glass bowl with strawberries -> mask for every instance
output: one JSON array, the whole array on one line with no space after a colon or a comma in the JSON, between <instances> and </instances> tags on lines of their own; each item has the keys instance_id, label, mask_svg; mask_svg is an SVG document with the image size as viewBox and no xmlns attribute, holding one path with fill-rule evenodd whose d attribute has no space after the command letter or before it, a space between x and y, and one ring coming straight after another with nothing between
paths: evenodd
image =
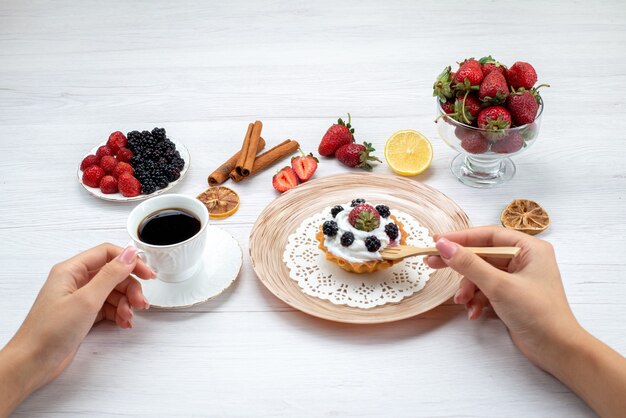
<instances>
[{"instance_id":1,"label":"glass bowl with strawberries","mask_svg":"<svg viewBox=\"0 0 626 418\"><path fill-rule=\"evenodd\" d=\"M449 146L460 153L451 162L451 171L464 184L479 188L487 188L499 185L509 180L515 175L516 169L511 157L522 153L534 143L539 133L544 104L538 90L542 85L535 87L537 79L536 72L530 64L523 62L517 62L508 68L489 56L479 60L469 59L462 62L456 72L452 72L450 67L446 67L435 82L433 95L437 97L437 122L439 135Z\"/></svg>"}]
</instances>

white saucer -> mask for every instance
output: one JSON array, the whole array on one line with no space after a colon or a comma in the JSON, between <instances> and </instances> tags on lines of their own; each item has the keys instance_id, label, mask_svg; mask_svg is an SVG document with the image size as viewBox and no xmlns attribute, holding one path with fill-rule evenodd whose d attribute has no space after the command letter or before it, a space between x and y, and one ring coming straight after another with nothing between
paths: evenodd
<instances>
[{"instance_id":1,"label":"white saucer","mask_svg":"<svg viewBox=\"0 0 626 418\"><path fill-rule=\"evenodd\" d=\"M168 283L157 279L141 280L143 292L151 306L159 308L183 308L205 302L221 294L235 282L242 265L242 250L238 243L230 234L218 227L210 225L207 228L207 242L200 269L190 278L184 281L176 283Z\"/></svg>"}]
</instances>

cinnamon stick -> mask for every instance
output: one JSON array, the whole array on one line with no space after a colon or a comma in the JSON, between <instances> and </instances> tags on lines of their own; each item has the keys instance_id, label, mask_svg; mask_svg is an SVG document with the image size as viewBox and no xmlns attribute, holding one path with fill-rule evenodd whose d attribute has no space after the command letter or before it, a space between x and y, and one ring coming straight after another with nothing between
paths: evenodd
<instances>
[{"instance_id":1,"label":"cinnamon stick","mask_svg":"<svg viewBox=\"0 0 626 418\"><path fill-rule=\"evenodd\" d=\"M251 169L250 176L255 174L267 168L275 163L296 152L299 148L299 144L297 141L288 139L282 143L272 148L264 153L257 156ZM235 171L230 173L230 177L234 182L239 182L246 178Z\"/></svg>"},{"instance_id":2,"label":"cinnamon stick","mask_svg":"<svg viewBox=\"0 0 626 418\"><path fill-rule=\"evenodd\" d=\"M210 186L216 186L225 182L229 177L230 173L234 170L241 153L241 150L239 150L225 162L212 173L210 175L208 178L208 182ZM266 144L265 140L261 137L258 144L258 150L262 150Z\"/></svg>"},{"instance_id":3,"label":"cinnamon stick","mask_svg":"<svg viewBox=\"0 0 626 418\"><path fill-rule=\"evenodd\" d=\"M235 172L241 176L246 177L250 175L257 154L259 141L262 128L262 122L257 120L252 124L249 125L248 130L241 149L241 153L235 167Z\"/></svg>"}]
</instances>

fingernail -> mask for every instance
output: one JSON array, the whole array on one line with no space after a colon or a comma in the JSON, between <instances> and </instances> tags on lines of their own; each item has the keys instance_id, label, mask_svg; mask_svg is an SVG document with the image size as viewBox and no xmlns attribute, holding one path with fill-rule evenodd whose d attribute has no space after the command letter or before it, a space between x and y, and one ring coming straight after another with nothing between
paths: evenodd
<instances>
[{"instance_id":1,"label":"fingernail","mask_svg":"<svg viewBox=\"0 0 626 418\"><path fill-rule=\"evenodd\" d=\"M440 238L436 243L436 247L439 251L441 257L445 259L450 259L456 253L458 249L458 245L450 241L445 238Z\"/></svg>"},{"instance_id":2,"label":"fingernail","mask_svg":"<svg viewBox=\"0 0 626 418\"><path fill-rule=\"evenodd\" d=\"M127 246L122 252L119 256L118 255L119 260L128 265L131 265L135 261L137 253L137 249L136 248L132 246Z\"/></svg>"},{"instance_id":3,"label":"fingernail","mask_svg":"<svg viewBox=\"0 0 626 418\"><path fill-rule=\"evenodd\" d=\"M477 309L473 306L468 309L468 319L472 320L476 310Z\"/></svg>"},{"instance_id":4,"label":"fingernail","mask_svg":"<svg viewBox=\"0 0 626 418\"><path fill-rule=\"evenodd\" d=\"M144 296L144 309L146 309L146 310L150 308L150 305L146 298Z\"/></svg>"}]
</instances>

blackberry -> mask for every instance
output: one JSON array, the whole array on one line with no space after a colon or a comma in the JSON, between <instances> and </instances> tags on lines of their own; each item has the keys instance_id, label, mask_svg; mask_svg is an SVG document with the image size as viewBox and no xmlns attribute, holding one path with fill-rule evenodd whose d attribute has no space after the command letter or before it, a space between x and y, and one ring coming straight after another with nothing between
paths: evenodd
<instances>
[{"instance_id":1,"label":"blackberry","mask_svg":"<svg viewBox=\"0 0 626 418\"><path fill-rule=\"evenodd\" d=\"M128 132L127 135L127 140L134 140L141 139L141 134L139 131L133 130L135 131Z\"/></svg>"},{"instance_id":2,"label":"blackberry","mask_svg":"<svg viewBox=\"0 0 626 418\"><path fill-rule=\"evenodd\" d=\"M141 154L138 153L131 157L130 163L135 169L140 166L143 162L143 158L142 158Z\"/></svg>"},{"instance_id":3,"label":"blackberry","mask_svg":"<svg viewBox=\"0 0 626 418\"><path fill-rule=\"evenodd\" d=\"M184 168L185 163L183 159L181 158L174 158L172 161L172 165L178 169L181 170Z\"/></svg>"},{"instance_id":4,"label":"blackberry","mask_svg":"<svg viewBox=\"0 0 626 418\"><path fill-rule=\"evenodd\" d=\"M379 250L381 246L381 243L379 239L375 236L369 236L365 238L364 242L366 247L369 252L375 252Z\"/></svg>"},{"instance_id":5,"label":"blackberry","mask_svg":"<svg viewBox=\"0 0 626 418\"><path fill-rule=\"evenodd\" d=\"M336 235L338 231L338 226L336 222L332 220L329 220L324 222L323 227L323 233L328 236L331 237L336 236Z\"/></svg>"},{"instance_id":6,"label":"blackberry","mask_svg":"<svg viewBox=\"0 0 626 418\"><path fill-rule=\"evenodd\" d=\"M399 230L397 225L393 223L392 223L385 225L385 232L390 239L393 240L397 239L399 235Z\"/></svg>"},{"instance_id":7,"label":"blackberry","mask_svg":"<svg viewBox=\"0 0 626 418\"><path fill-rule=\"evenodd\" d=\"M169 183L166 177L160 176L162 177L157 177L155 180L159 189L166 188Z\"/></svg>"},{"instance_id":8,"label":"blackberry","mask_svg":"<svg viewBox=\"0 0 626 418\"><path fill-rule=\"evenodd\" d=\"M341 237L340 241L342 246L347 247L351 245L354 241L354 234L351 232L345 232Z\"/></svg>"},{"instance_id":9,"label":"blackberry","mask_svg":"<svg viewBox=\"0 0 626 418\"><path fill-rule=\"evenodd\" d=\"M157 189L157 185L155 183L152 179L146 179L143 181L140 180L142 187L142 193L147 195L148 194L154 193Z\"/></svg>"},{"instance_id":10,"label":"blackberry","mask_svg":"<svg viewBox=\"0 0 626 418\"><path fill-rule=\"evenodd\" d=\"M169 182L172 182L180 178L180 172L177 168L173 167L169 167L165 174L166 177Z\"/></svg>"},{"instance_id":11,"label":"blackberry","mask_svg":"<svg viewBox=\"0 0 626 418\"><path fill-rule=\"evenodd\" d=\"M331 209L331 213L333 217L334 218L335 218L337 214L344 210L344 209L341 205L337 205Z\"/></svg>"},{"instance_id":12,"label":"blackberry","mask_svg":"<svg viewBox=\"0 0 626 418\"><path fill-rule=\"evenodd\" d=\"M359 198L352 200L351 205L351 207L355 207L361 204L365 203L365 199Z\"/></svg>"},{"instance_id":13,"label":"blackberry","mask_svg":"<svg viewBox=\"0 0 626 418\"><path fill-rule=\"evenodd\" d=\"M390 214L390 210L388 206L384 205L378 205L375 207L381 217L386 218L388 218Z\"/></svg>"},{"instance_id":14,"label":"blackberry","mask_svg":"<svg viewBox=\"0 0 626 418\"><path fill-rule=\"evenodd\" d=\"M164 128L160 128L156 127L151 131L153 137L160 141L162 141L166 139L166 132Z\"/></svg>"}]
</instances>

